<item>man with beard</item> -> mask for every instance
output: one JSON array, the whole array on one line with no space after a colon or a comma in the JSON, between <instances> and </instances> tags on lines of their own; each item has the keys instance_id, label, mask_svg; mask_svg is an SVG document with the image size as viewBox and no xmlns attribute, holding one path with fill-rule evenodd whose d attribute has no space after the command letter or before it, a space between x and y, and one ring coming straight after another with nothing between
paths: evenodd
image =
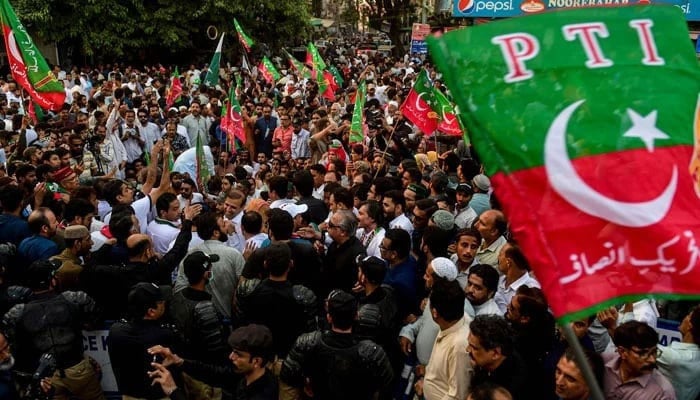
<instances>
[{"instance_id":1,"label":"man with beard","mask_svg":"<svg viewBox=\"0 0 700 400\"><path fill-rule=\"evenodd\" d=\"M22 208L22 190L14 185L6 185L0 189L0 204L2 204L2 213L0 216L0 243L10 242L18 246L22 240L28 237L32 234L26 221L20 217Z\"/></svg>"},{"instance_id":2,"label":"man with beard","mask_svg":"<svg viewBox=\"0 0 700 400\"><path fill-rule=\"evenodd\" d=\"M177 366L184 372L215 386L223 387L229 398L244 400L278 400L278 384L271 370L265 366L273 359L274 353L272 335L269 329L262 325L252 324L234 330L229 337L228 342L232 349L229 358L231 365L220 366L207 364L192 360L183 359L169 349L161 346L155 346L147 350L149 354L163 356L162 364L153 363L154 370L148 374L153 380L153 384L159 383L164 393L169 394L170 399L177 400L183 400L187 398L183 390L179 390L169 371L166 367Z\"/></svg>"},{"instance_id":3,"label":"man with beard","mask_svg":"<svg viewBox=\"0 0 700 400\"><path fill-rule=\"evenodd\" d=\"M385 219L388 223L389 228L400 228L405 230L410 234L414 231L414 226L405 214L405 199L401 190L390 190L384 194L382 201Z\"/></svg>"},{"instance_id":4,"label":"man with beard","mask_svg":"<svg viewBox=\"0 0 700 400\"><path fill-rule=\"evenodd\" d=\"M226 245L228 237L219 224L219 217L213 212L208 212L199 216L196 221L197 233L204 242L190 249L189 254L200 251L206 254L218 255L219 259L212 262L211 274L214 278L209 280L205 289L212 297L212 301L217 311L226 318L231 318L233 295L244 266L245 262L240 252ZM175 286L176 293L189 286L182 263L178 270Z\"/></svg>"},{"instance_id":5,"label":"man with beard","mask_svg":"<svg viewBox=\"0 0 700 400\"><path fill-rule=\"evenodd\" d=\"M617 349L617 353L604 354L605 365L604 382L604 393L606 398L613 398L621 400L642 399L655 399L664 400L676 399L674 389L670 383L656 368L656 361L659 354L658 343L658 333L645 323L636 321L629 321L617 327L614 332L613 341Z\"/></svg>"},{"instance_id":6,"label":"man with beard","mask_svg":"<svg viewBox=\"0 0 700 400\"><path fill-rule=\"evenodd\" d=\"M41 207L33 211L28 218L28 226L33 235L23 240L18 247L18 254L21 260L28 265L37 260L46 259L59 253L58 246L51 239L56 233L58 222L53 212L49 208Z\"/></svg>"},{"instance_id":7,"label":"man with beard","mask_svg":"<svg viewBox=\"0 0 700 400\"><path fill-rule=\"evenodd\" d=\"M256 148L256 153L264 153L269 159L272 155L272 144L273 134L277 126L277 119L272 117L271 112L271 107L268 105L264 105L262 109L262 116L255 121L254 128L254 132Z\"/></svg>"},{"instance_id":8,"label":"man with beard","mask_svg":"<svg viewBox=\"0 0 700 400\"><path fill-rule=\"evenodd\" d=\"M201 115L201 103L195 99L190 106L190 114L182 119L182 125L186 128L189 141L192 146L196 145L198 136L202 145L209 145L209 134L208 134L211 124L210 119Z\"/></svg>"},{"instance_id":9,"label":"man with beard","mask_svg":"<svg viewBox=\"0 0 700 400\"><path fill-rule=\"evenodd\" d=\"M500 315L500 311L493 298L497 287L499 276L497 272L490 266L485 264L478 264L470 267L467 283L464 289L466 298L474 309L475 315L486 315L491 314Z\"/></svg>"}]
</instances>

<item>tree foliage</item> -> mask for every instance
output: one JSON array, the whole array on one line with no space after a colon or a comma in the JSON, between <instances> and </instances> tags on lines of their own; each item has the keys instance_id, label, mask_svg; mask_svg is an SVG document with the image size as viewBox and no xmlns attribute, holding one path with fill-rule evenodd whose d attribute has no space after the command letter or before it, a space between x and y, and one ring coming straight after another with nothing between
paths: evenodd
<instances>
[{"instance_id":1,"label":"tree foliage","mask_svg":"<svg viewBox=\"0 0 700 400\"><path fill-rule=\"evenodd\" d=\"M401 39L401 29L405 27L411 27L410 21L415 14L415 7L410 0L368 0L370 7L366 9L369 11L369 24L373 29L382 30L384 22L389 24L389 35L395 47L395 52L402 55L404 50Z\"/></svg>"},{"instance_id":2,"label":"tree foliage","mask_svg":"<svg viewBox=\"0 0 700 400\"><path fill-rule=\"evenodd\" d=\"M211 24L221 32L227 32L231 41L235 41L235 31L232 21L235 16L257 43L265 43L274 48L292 44L308 37L310 31L308 6L306 2L262 0L243 0L239 2L220 0L187 1L182 0L13 0L12 4L19 18L32 34L45 41L71 43L87 56L95 55L107 58L128 57L144 51L154 50L158 53L175 53L209 47L206 31Z\"/></svg>"}]
</instances>

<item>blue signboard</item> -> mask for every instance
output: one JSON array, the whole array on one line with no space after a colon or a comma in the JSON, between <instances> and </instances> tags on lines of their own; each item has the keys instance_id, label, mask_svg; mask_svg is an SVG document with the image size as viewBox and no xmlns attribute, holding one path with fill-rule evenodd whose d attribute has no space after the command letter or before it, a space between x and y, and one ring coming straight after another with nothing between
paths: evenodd
<instances>
[{"instance_id":1,"label":"blue signboard","mask_svg":"<svg viewBox=\"0 0 700 400\"><path fill-rule=\"evenodd\" d=\"M688 21L700 21L700 5L694 0L453 0L453 16L467 18L472 17L489 18L513 17L551 10L600 6L621 6L639 4L664 4L673 5L680 8Z\"/></svg>"},{"instance_id":2,"label":"blue signboard","mask_svg":"<svg viewBox=\"0 0 700 400\"><path fill-rule=\"evenodd\" d=\"M427 42L424 40L417 40L413 39L415 40L411 40L411 54L426 54L428 53Z\"/></svg>"}]
</instances>

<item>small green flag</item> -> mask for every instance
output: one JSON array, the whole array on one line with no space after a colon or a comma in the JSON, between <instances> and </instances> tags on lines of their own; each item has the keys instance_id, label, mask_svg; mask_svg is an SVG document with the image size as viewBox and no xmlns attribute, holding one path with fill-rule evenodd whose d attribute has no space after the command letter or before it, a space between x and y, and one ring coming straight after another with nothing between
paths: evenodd
<instances>
[{"instance_id":1,"label":"small green flag","mask_svg":"<svg viewBox=\"0 0 700 400\"><path fill-rule=\"evenodd\" d=\"M328 70L334 77L338 86L342 86L344 82L342 75L335 65L329 65Z\"/></svg>"},{"instance_id":2,"label":"small green flag","mask_svg":"<svg viewBox=\"0 0 700 400\"><path fill-rule=\"evenodd\" d=\"M265 56L264 56L259 67L260 71L268 83L273 83L280 79L280 74L275 67L271 60Z\"/></svg>"},{"instance_id":3,"label":"small green flag","mask_svg":"<svg viewBox=\"0 0 700 400\"><path fill-rule=\"evenodd\" d=\"M205 78L202 83L211 88L214 88L219 82L219 71L223 40L226 33L222 33L218 44L209 66L208 71Z\"/></svg>"},{"instance_id":4,"label":"small green flag","mask_svg":"<svg viewBox=\"0 0 700 400\"><path fill-rule=\"evenodd\" d=\"M255 44L254 43L253 39L248 36L243 30L235 17L234 20L234 24L237 34L239 41L244 48L245 48L246 52L250 52L251 47Z\"/></svg>"},{"instance_id":5,"label":"small green flag","mask_svg":"<svg viewBox=\"0 0 700 400\"><path fill-rule=\"evenodd\" d=\"M310 42L307 47L308 50L312 57L312 61L314 70L320 71L325 70L327 66L324 61L314 44Z\"/></svg>"},{"instance_id":6,"label":"small green flag","mask_svg":"<svg viewBox=\"0 0 700 400\"><path fill-rule=\"evenodd\" d=\"M352 143L360 143L364 140L363 122L364 124L363 111L366 98L366 84L364 80L360 83L356 93L355 102L351 124L349 142Z\"/></svg>"}]
</instances>

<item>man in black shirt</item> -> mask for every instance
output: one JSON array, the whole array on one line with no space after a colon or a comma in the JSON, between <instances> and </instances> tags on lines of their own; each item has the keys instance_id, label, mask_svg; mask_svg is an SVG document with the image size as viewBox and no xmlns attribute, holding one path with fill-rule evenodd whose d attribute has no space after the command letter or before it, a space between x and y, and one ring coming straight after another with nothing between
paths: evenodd
<instances>
[{"instance_id":1,"label":"man in black shirt","mask_svg":"<svg viewBox=\"0 0 700 400\"><path fill-rule=\"evenodd\" d=\"M152 386L147 374L152 368L153 356L148 354L146 349L159 344L173 348L180 348L177 334L173 328L163 323L161 319L165 313L166 301L170 296L170 288L164 286L160 287L152 283L139 283L134 286L128 296L129 321L123 320L112 325L107 342L110 359L118 387L122 395L148 399L160 399L166 396L159 386Z\"/></svg>"}]
</instances>

